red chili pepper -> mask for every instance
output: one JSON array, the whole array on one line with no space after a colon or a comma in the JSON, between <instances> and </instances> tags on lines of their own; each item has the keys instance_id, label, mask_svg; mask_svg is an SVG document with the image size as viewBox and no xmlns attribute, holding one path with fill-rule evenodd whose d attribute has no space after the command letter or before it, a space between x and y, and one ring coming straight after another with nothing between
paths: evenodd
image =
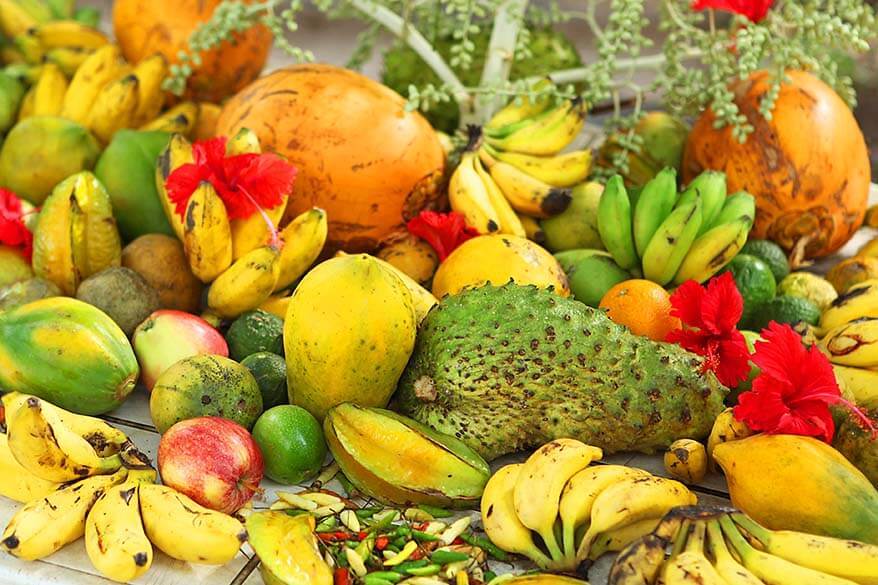
<instances>
[{"instance_id":1,"label":"red chili pepper","mask_svg":"<svg viewBox=\"0 0 878 585\"><path fill-rule=\"evenodd\" d=\"M324 541L329 542L336 542L350 540L357 537L355 535L345 532L339 531L337 532L320 532L316 533L319 538Z\"/></svg>"},{"instance_id":2,"label":"red chili pepper","mask_svg":"<svg viewBox=\"0 0 878 585\"><path fill-rule=\"evenodd\" d=\"M357 538L360 541L362 541L366 539L369 533L362 531L358 533Z\"/></svg>"},{"instance_id":3,"label":"red chili pepper","mask_svg":"<svg viewBox=\"0 0 878 585\"><path fill-rule=\"evenodd\" d=\"M465 542L462 538L458 537L452 541L452 545L461 545L465 543Z\"/></svg>"},{"instance_id":4,"label":"red chili pepper","mask_svg":"<svg viewBox=\"0 0 878 585\"><path fill-rule=\"evenodd\" d=\"M408 559L409 560L419 560L424 557L424 553L421 549L417 549L412 553Z\"/></svg>"},{"instance_id":5,"label":"red chili pepper","mask_svg":"<svg viewBox=\"0 0 878 585\"><path fill-rule=\"evenodd\" d=\"M349 575L349 571L345 568L338 567L334 570L333 579L335 585L348 585L350 580Z\"/></svg>"},{"instance_id":6,"label":"red chili pepper","mask_svg":"<svg viewBox=\"0 0 878 585\"><path fill-rule=\"evenodd\" d=\"M389 544L389 538L385 536L379 536L375 542L375 548L380 551L384 551Z\"/></svg>"},{"instance_id":7,"label":"red chili pepper","mask_svg":"<svg viewBox=\"0 0 878 585\"><path fill-rule=\"evenodd\" d=\"M415 529L419 531L424 531L429 526L429 522L423 522L415 526Z\"/></svg>"}]
</instances>

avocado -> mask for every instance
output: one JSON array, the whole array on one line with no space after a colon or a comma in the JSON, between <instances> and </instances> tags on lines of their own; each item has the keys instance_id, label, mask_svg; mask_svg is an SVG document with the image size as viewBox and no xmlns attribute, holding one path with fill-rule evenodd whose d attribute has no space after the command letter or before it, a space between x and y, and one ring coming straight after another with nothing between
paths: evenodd
<instances>
[{"instance_id":1,"label":"avocado","mask_svg":"<svg viewBox=\"0 0 878 585\"><path fill-rule=\"evenodd\" d=\"M608 453L629 450L647 452L664 449L679 437L703 438L708 434L716 416L722 411L726 389L711 374L701 375L701 358L675 345L655 342L632 334L624 327L614 323L602 312L549 291L510 283L499 287L485 286L443 298L422 323L413 354L400 380L394 406L402 413L441 432L457 437L488 460L517 451L531 449L555 438L571 437L599 447Z\"/></svg>"}]
</instances>

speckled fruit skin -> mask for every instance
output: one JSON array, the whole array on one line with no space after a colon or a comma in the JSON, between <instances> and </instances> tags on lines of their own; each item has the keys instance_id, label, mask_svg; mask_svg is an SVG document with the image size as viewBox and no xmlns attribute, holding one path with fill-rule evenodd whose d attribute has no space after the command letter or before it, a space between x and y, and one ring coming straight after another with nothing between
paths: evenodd
<instances>
[{"instance_id":1,"label":"speckled fruit skin","mask_svg":"<svg viewBox=\"0 0 878 585\"><path fill-rule=\"evenodd\" d=\"M200 417L183 421L173 425L161 438L158 453L158 465L163 483L185 494L203 506L226 513L234 513L250 500L258 488L263 476L263 456L248 430L232 421L217 417Z\"/></svg>"},{"instance_id":2,"label":"speckled fruit skin","mask_svg":"<svg viewBox=\"0 0 878 585\"><path fill-rule=\"evenodd\" d=\"M219 355L228 358L229 352L227 344L221 333L200 317L180 311L172 310L160 310L154 312L138 326L132 338L134 349L142 371L142 382L148 390L152 390L159 376L170 367L183 358L203 354Z\"/></svg>"},{"instance_id":3,"label":"speckled fruit skin","mask_svg":"<svg viewBox=\"0 0 878 585\"><path fill-rule=\"evenodd\" d=\"M674 344L658 343L633 335L624 327L611 322L603 312L537 287L508 284L501 287L486 286L446 297L430 312L421 325L415 350L400 381L394 400L398 411L466 443L488 461L508 453L531 449L556 438L569 437L602 448L605 452L665 450L678 437L704 438L709 432L716 416L722 411L726 390L712 375L702 376L700 358Z\"/></svg>"}]
</instances>

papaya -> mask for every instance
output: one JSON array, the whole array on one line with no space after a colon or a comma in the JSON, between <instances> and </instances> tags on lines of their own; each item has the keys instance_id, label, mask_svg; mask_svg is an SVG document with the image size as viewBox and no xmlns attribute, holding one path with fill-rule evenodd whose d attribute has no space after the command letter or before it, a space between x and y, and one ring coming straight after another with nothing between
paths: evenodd
<instances>
[{"instance_id":1,"label":"papaya","mask_svg":"<svg viewBox=\"0 0 878 585\"><path fill-rule=\"evenodd\" d=\"M53 297L35 301L0 313L0 388L5 391L16 391L37 396L65 409L84 415L99 415L117 408L133 390L139 374L139 368L133 351L125 335L112 319L92 305L67 297Z\"/></svg>"},{"instance_id":2,"label":"papaya","mask_svg":"<svg viewBox=\"0 0 878 585\"><path fill-rule=\"evenodd\" d=\"M418 323L410 291L396 274L382 266L376 258L365 254L334 257L319 265L307 274L296 288L289 302L284 327L284 340L290 403L303 407L321 421L331 407L344 402L353 402L361 406L386 407L413 350Z\"/></svg>"},{"instance_id":3,"label":"papaya","mask_svg":"<svg viewBox=\"0 0 878 585\"><path fill-rule=\"evenodd\" d=\"M878 492L866 477L838 451L820 440L805 436L759 434L743 439L719 444L713 449L712 456L725 473L732 503L756 521L771 529L796 531L878 544Z\"/></svg>"}]
</instances>

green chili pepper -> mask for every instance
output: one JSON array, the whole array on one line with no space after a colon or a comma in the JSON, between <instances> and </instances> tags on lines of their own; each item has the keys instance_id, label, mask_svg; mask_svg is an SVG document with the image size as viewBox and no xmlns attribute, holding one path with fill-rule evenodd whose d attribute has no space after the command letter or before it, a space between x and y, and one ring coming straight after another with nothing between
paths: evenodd
<instances>
[{"instance_id":1,"label":"green chili pepper","mask_svg":"<svg viewBox=\"0 0 878 585\"><path fill-rule=\"evenodd\" d=\"M452 512L443 508L431 506L426 504L422 504L417 507L431 515L435 518L445 518L453 516Z\"/></svg>"},{"instance_id":2,"label":"green chili pepper","mask_svg":"<svg viewBox=\"0 0 878 585\"><path fill-rule=\"evenodd\" d=\"M391 544L401 549L406 545L407 541L408 540L404 537L401 537L394 539Z\"/></svg>"},{"instance_id":3,"label":"green chili pepper","mask_svg":"<svg viewBox=\"0 0 878 585\"><path fill-rule=\"evenodd\" d=\"M438 541L440 536L416 530L412 530L411 534L414 539L418 541L425 542Z\"/></svg>"},{"instance_id":4,"label":"green chili pepper","mask_svg":"<svg viewBox=\"0 0 878 585\"><path fill-rule=\"evenodd\" d=\"M486 584L490 582L498 576L492 571L489 570L484 572L484 581Z\"/></svg>"},{"instance_id":5,"label":"green chili pepper","mask_svg":"<svg viewBox=\"0 0 878 585\"><path fill-rule=\"evenodd\" d=\"M438 574L441 570L441 566L437 564L428 564L426 566L408 569L406 572L411 575L418 576L430 576Z\"/></svg>"},{"instance_id":6,"label":"green chili pepper","mask_svg":"<svg viewBox=\"0 0 878 585\"><path fill-rule=\"evenodd\" d=\"M401 537L405 537L411 535L412 529L407 526L400 526L394 531L393 536Z\"/></svg>"},{"instance_id":7,"label":"green chili pepper","mask_svg":"<svg viewBox=\"0 0 878 585\"><path fill-rule=\"evenodd\" d=\"M364 577L363 581L365 585L392 585L396 582L388 580L379 578L374 576L374 574L368 574Z\"/></svg>"},{"instance_id":8,"label":"green chili pepper","mask_svg":"<svg viewBox=\"0 0 878 585\"><path fill-rule=\"evenodd\" d=\"M376 572L369 573L366 577L367 581L371 577L394 583L398 582L403 578L401 574L391 571L374 571Z\"/></svg>"},{"instance_id":9,"label":"green chili pepper","mask_svg":"<svg viewBox=\"0 0 878 585\"><path fill-rule=\"evenodd\" d=\"M401 563L393 568L393 571L399 573L403 574L407 574L408 570L414 568L418 568L423 567L430 564L428 560L424 559L419 559L412 561L408 561Z\"/></svg>"},{"instance_id":10,"label":"green chili pepper","mask_svg":"<svg viewBox=\"0 0 878 585\"><path fill-rule=\"evenodd\" d=\"M305 510L297 509L293 508L289 508L283 511L289 516L296 516L306 514L310 513L309 512Z\"/></svg>"},{"instance_id":11,"label":"green chili pepper","mask_svg":"<svg viewBox=\"0 0 878 585\"><path fill-rule=\"evenodd\" d=\"M445 550L436 550L431 555L431 560L435 563L442 565L468 560L470 556L461 552Z\"/></svg>"},{"instance_id":12,"label":"green chili pepper","mask_svg":"<svg viewBox=\"0 0 878 585\"><path fill-rule=\"evenodd\" d=\"M508 561L508 554L495 545L488 539L484 537L478 537L465 533L460 535L461 539L468 544L479 547L486 551L487 554L501 561Z\"/></svg>"},{"instance_id":13,"label":"green chili pepper","mask_svg":"<svg viewBox=\"0 0 878 585\"><path fill-rule=\"evenodd\" d=\"M355 515L360 519L363 520L371 518L376 513L381 510L378 508L373 508L362 508L355 511Z\"/></svg>"},{"instance_id":14,"label":"green chili pepper","mask_svg":"<svg viewBox=\"0 0 878 585\"><path fill-rule=\"evenodd\" d=\"M338 522L335 516L328 516L315 526L315 532L325 532L333 530L338 526Z\"/></svg>"}]
</instances>

